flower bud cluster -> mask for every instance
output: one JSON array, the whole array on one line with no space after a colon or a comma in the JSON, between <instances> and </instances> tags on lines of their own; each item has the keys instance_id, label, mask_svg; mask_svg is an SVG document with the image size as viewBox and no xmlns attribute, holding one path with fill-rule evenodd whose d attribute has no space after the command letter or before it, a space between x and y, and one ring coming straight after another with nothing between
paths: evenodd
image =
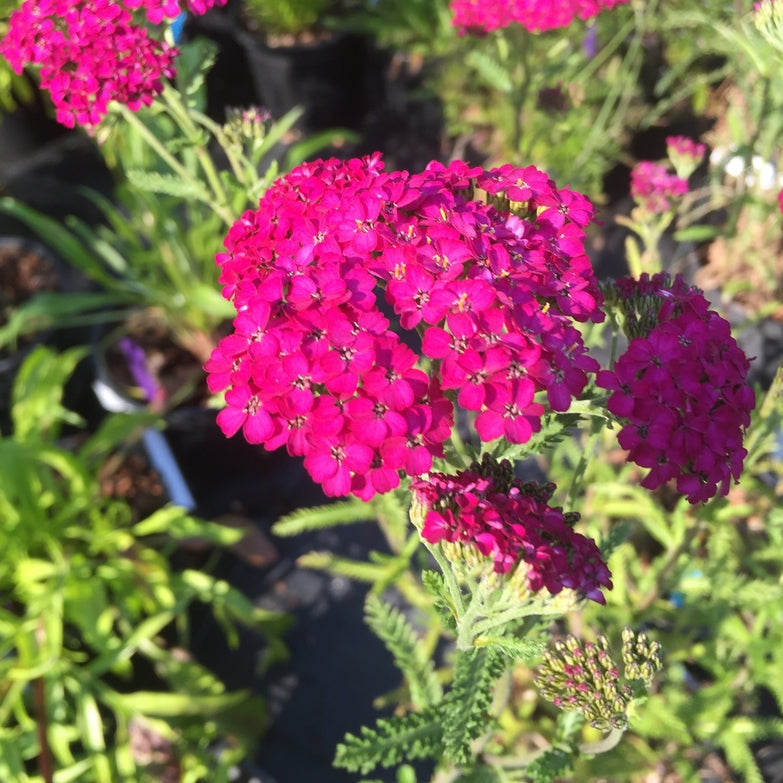
<instances>
[{"instance_id":1,"label":"flower bud cluster","mask_svg":"<svg viewBox=\"0 0 783 783\"><path fill-rule=\"evenodd\" d=\"M624 730L628 724L627 709L638 693L628 682L641 679L647 688L661 667L660 645L649 641L644 634L635 635L629 628L623 631L623 659L625 676L621 678L618 668L612 657L607 638L600 634L595 643L583 643L571 635L564 641L559 641L546 653L538 671L536 682L542 696L564 710L580 710L591 726L605 732L615 729ZM647 676L640 676L640 672L644 672Z\"/></svg>"},{"instance_id":2,"label":"flower bud cluster","mask_svg":"<svg viewBox=\"0 0 783 783\"><path fill-rule=\"evenodd\" d=\"M629 0L452 0L450 7L453 14L452 24L464 33L482 34L517 23L531 32L538 32L567 27L577 18L584 20L595 16L603 10L612 8Z\"/></svg>"},{"instance_id":3,"label":"flower bud cluster","mask_svg":"<svg viewBox=\"0 0 783 783\"><path fill-rule=\"evenodd\" d=\"M471 551L491 562L495 573L508 574L520 571L532 593L544 588L553 596L566 587L601 604L606 603L600 588L612 588L610 573L595 542L572 530L580 515L547 505L555 488L552 484L523 483L514 477L509 461L498 463L485 455L484 461L454 475L435 473L413 480L412 487L416 501L425 508L421 530L422 537L430 543L458 544L457 559L471 558Z\"/></svg>"},{"instance_id":4,"label":"flower bud cluster","mask_svg":"<svg viewBox=\"0 0 783 783\"><path fill-rule=\"evenodd\" d=\"M451 433L454 401L476 414L475 427L483 442L503 436L512 443L525 443L539 429L544 407L533 397L543 391L552 410L565 411L599 366L588 354L574 321L602 321L599 290L583 247L584 231L594 212L586 198L556 185L535 167L482 170L458 161L447 167L432 162L421 174L385 173L379 154L360 159L319 161L301 165L266 191L257 210L247 212L230 230L218 261L223 294L238 309L233 333L221 341L206 367L211 391L229 388L218 422L228 436L241 429L248 440L271 449L286 445L290 453L305 457L305 467L330 496L352 493L365 499L397 487L401 476L426 474ZM380 289L403 330L418 330L429 372L419 369L423 361L390 326L375 297Z\"/></svg>"},{"instance_id":5,"label":"flower bud cluster","mask_svg":"<svg viewBox=\"0 0 783 783\"><path fill-rule=\"evenodd\" d=\"M687 137L681 136L671 136L666 138L667 152L668 157L678 177L686 181L696 169L704 158L706 151L706 146Z\"/></svg>"},{"instance_id":6,"label":"flower bud cluster","mask_svg":"<svg viewBox=\"0 0 783 783\"><path fill-rule=\"evenodd\" d=\"M132 11L143 5L148 19L154 23L177 17L182 9L176 0L148 0L143 3L133 0L27 0L10 16L7 34L0 43L0 54L6 57L15 72L21 73L28 64L39 68L41 89L49 90L59 123L71 128L78 125L91 129L106 115L110 101L118 101L134 111L151 103L155 95L161 92L163 78L173 78L175 71L173 62L178 50L151 36L148 29L135 21ZM191 11L203 13L216 2L199 0L197 4L187 3ZM226 0L216 0L218 5Z\"/></svg>"},{"instance_id":7,"label":"flower bud cluster","mask_svg":"<svg viewBox=\"0 0 783 783\"><path fill-rule=\"evenodd\" d=\"M597 385L611 391L606 407L625 424L617 437L621 447L628 450L628 460L651 470L641 482L647 489L655 489L670 480L676 480L677 488L692 503L705 501L717 494L727 495L732 479L738 480L747 451L743 447L743 436L756 400L747 380L749 361L732 336L729 323L713 310L701 292L686 285L680 277L671 282L667 274L645 275L639 280L617 281L617 300L629 316L631 342L612 370L598 372Z\"/></svg>"},{"instance_id":8,"label":"flower bud cluster","mask_svg":"<svg viewBox=\"0 0 783 783\"><path fill-rule=\"evenodd\" d=\"M688 192L688 183L686 179L669 172L666 166L649 161L643 161L635 165L631 172L631 195L642 208L652 214L663 214L671 210L675 201L681 196Z\"/></svg>"},{"instance_id":9,"label":"flower bud cluster","mask_svg":"<svg viewBox=\"0 0 783 783\"><path fill-rule=\"evenodd\" d=\"M267 125L271 119L269 112L261 107L253 107L249 108L226 108L226 120L221 129L221 139L224 146L241 151L248 147L253 148L263 143L267 130Z\"/></svg>"},{"instance_id":10,"label":"flower bud cluster","mask_svg":"<svg viewBox=\"0 0 783 783\"><path fill-rule=\"evenodd\" d=\"M622 657L625 669L625 675L628 680L641 680L645 687L649 687L653 679L662 667L662 652L660 644L651 640L643 633L635 634L630 628L624 628L622 634L623 645L622 650Z\"/></svg>"},{"instance_id":11,"label":"flower bud cluster","mask_svg":"<svg viewBox=\"0 0 783 783\"><path fill-rule=\"evenodd\" d=\"M761 2L754 2L753 20L754 24L763 37L777 50L779 54L783 53L783 7L774 0L761 0Z\"/></svg>"}]
</instances>

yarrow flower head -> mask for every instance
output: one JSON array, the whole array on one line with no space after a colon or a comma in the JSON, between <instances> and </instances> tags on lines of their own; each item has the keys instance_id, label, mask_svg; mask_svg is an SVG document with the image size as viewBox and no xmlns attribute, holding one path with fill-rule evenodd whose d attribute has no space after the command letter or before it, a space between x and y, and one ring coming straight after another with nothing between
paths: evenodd
<instances>
[{"instance_id":1,"label":"yarrow flower head","mask_svg":"<svg viewBox=\"0 0 783 783\"><path fill-rule=\"evenodd\" d=\"M49 91L60 123L68 127L79 125L92 129L106 115L110 101L122 103L134 111L151 103L155 95L161 92L164 78L173 78L176 49L150 35L149 30L135 21L132 11L142 5L131 0L122 3L111 0L27 0L11 15L7 34L0 43L0 52L18 74L28 65L38 66L41 88ZM154 23L177 17L182 9L176 0L150 0L144 4L148 19ZM213 2L199 3L205 10Z\"/></svg>"},{"instance_id":2,"label":"yarrow flower head","mask_svg":"<svg viewBox=\"0 0 783 783\"><path fill-rule=\"evenodd\" d=\"M602 11L630 1L628 0L452 0L450 7L453 15L452 24L462 33L484 34L517 23L531 32L541 32L570 26L576 18L583 20L596 16Z\"/></svg>"},{"instance_id":3,"label":"yarrow flower head","mask_svg":"<svg viewBox=\"0 0 783 783\"><path fill-rule=\"evenodd\" d=\"M688 192L688 180L669 172L664 165L648 161L642 161L631 170L631 195L643 209L652 214L661 214L671 211L674 200Z\"/></svg>"},{"instance_id":4,"label":"yarrow flower head","mask_svg":"<svg viewBox=\"0 0 783 783\"><path fill-rule=\"evenodd\" d=\"M228 436L241 429L247 439L271 449L285 445L291 454L303 456L305 467L329 495L353 494L365 499L397 487L401 476L428 473L451 433L454 402L476 414L475 426L480 439L525 443L539 428L544 408L537 398L541 391L554 411L565 411L599 366L588 354L574 321L602 321L601 296L583 247L584 231L594 212L586 198L557 186L538 169L507 166L487 171L456 162L447 167L432 162L421 174L385 173L379 154L359 159L305 163L278 181L264 194L257 210L247 212L228 232L225 252L218 256L223 294L238 309L233 333L220 343L206 367L213 392L229 387L218 422ZM376 299L380 290L405 333L416 329L426 362L391 328Z\"/></svg>"},{"instance_id":5,"label":"yarrow flower head","mask_svg":"<svg viewBox=\"0 0 783 783\"><path fill-rule=\"evenodd\" d=\"M431 473L413 480L412 487L420 512L411 514L415 521L418 515L422 538L433 544L442 544L447 558L469 564L478 559L490 563L494 573L512 575L522 582L522 591L538 592L543 588L554 596L566 587L601 604L606 602L600 588L612 588L611 576L594 541L574 531L573 527L580 515L547 505L555 489L553 484L524 483L514 477L509 461L498 463L485 454L484 461L454 475Z\"/></svg>"},{"instance_id":6,"label":"yarrow flower head","mask_svg":"<svg viewBox=\"0 0 783 783\"><path fill-rule=\"evenodd\" d=\"M630 345L611 370L598 372L597 385L611 391L606 407L625 424L617 437L621 447L628 450L628 460L650 470L641 483L652 490L674 479L678 490L693 504L728 493L732 479L738 480L747 451L741 445L755 402L755 394L746 381L750 363L731 335L729 323L713 310L701 292L686 285L680 276L672 281L666 274L644 275L638 281L629 279L617 281L614 297L625 315Z\"/></svg>"}]
</instances>

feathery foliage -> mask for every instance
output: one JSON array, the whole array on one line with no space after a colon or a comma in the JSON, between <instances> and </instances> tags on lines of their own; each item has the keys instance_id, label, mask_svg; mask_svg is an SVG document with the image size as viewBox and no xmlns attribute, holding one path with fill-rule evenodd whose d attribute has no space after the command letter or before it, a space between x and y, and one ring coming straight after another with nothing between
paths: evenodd
<instances>
[{"instance_id":1,"label":"feathery foliage","mask_svg":"<svg viewBox=\"0 0 783 783\"><path fill-rule=\"evenodd\" d=\"M278 536L285 537L297 535L305 532L332 527L340 525L373 520L376 516L373 504L365 503L356 498L319 506L299 509L282 517L276 521L272 528L272 532Z\"/></svg>"},{"instance_id":2,"label":"feathery foliage","mask_svg":"<svg viewBox=\"0 0 783 783\"><path fill-rule=\"evenodd\" d=\"M469 764L473 756L471 741L485 734L489 728L489 709L494 697L496 680L504 670L505 662L501 653L491 648L476 648L457 653L452 687L443 703L444 711L443 717L444 749L446 756L457 765Z\"/></svg>"},{"instance_id":3,"label":"feathery foliage","mask_svg":"<svg viewBox=\"0 0 783 783\"><path fill-rule=\"evenodd\" d=\"M396 665L406 678L413 706L420 709L432 706L441 701L443 692L432 662L429 658L421 640L401 611L385 603L375 595L369 593L365 605L365 618L367 623L392 654Z\"/></svg>"},{"instance_id":4,"label":"feathery foliage","mask_svg":"<svg viewBox=\"0 0 783 783\"><path fill-rule=\"evenodd\" d=\"M362 727L359 736L348 734L342 743L338 745L334 762L335 766L355 772L366 774L377 767L390 767L409 760L429 758L437 758L442 745L443 730L439 714L433 707L426 711L388 718L382 718L377 721L375 728Z\"/></svg>"}]
</instances>

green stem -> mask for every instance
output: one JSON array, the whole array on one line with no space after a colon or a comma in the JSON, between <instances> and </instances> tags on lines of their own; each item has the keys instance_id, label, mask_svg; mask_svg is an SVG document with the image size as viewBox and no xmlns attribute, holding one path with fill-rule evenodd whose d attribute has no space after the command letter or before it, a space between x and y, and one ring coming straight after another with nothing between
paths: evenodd
<instances>
[{"instance_id":1,"label":"green stem","mask_svg":"<svg viewBox=\"0 0 783 783\"><path fill-rule=\"evenodd\" d=\"M176 159L166 148L163 144L140 119L138 115L123 104L118 104L118 110L126 121L135 128L148 144L171 169L182 178L195 185L198 189L202 190L201 199L206 200L208 196L201 182L194 177L191 172Z\"/></svg>"},{"instance_id":2,"label":"green stem","mask_svg":"<svg viewBox=\"0 0 783 783\"><path fill-rule=\"evenodd\" d=\"M656 602L665 590L668 577L675 568L681 555L685 553L696 536L702 529L700 525L695 524L686 530L681 541L667 552L665 560L657 574L653 584L636 608L636 613L639 617Z\"/></svg>"},{"instance_id":3,"label":"green stem","mask_svg":"<svg viewBox=\"0 0 783 783\"><path fill-rule=\"evenodd\" d=\"M586 446L581 452L579 461L573 473L572 479L566 497L565 506L568 510L573 508L577 496L581 490L590 460L595 453L598 436L604 425L599 420L593 419L591 422L591 431Z\"/></svg>"},{"instance_id":4,"label":"green stem","mask_svg":"<svg viewBox=\"0 0 783 783\"><path fill-rule=\"evenodd\" d=\"M620 334L621 330L621 326L617 312L614 307L609 310L609 315L612 333L611 339L609 364L607 369L613 369L616 360Z\"/></svg>"},{"instance_id":5,"label":"green stem","mask_svg":"<svg viewBox=\"0 0 783 783\"><path fill-rule=\"evenodd\" d=\"M780 415L777 411L783 397L783 368L778 368L774 379L761 403L758 407L758 413L756 419L745 440L745 446L748 452L745 462L746 472L768 453L768 440L770 433L775 431L779 425ZM774 415L774 420L767 424L767 423Z\"/></svg>"},{"instance_id":6,"label":"green stem","mask_svg":"<svg viewBox=\"0 0 783 783\"><path fill-rule=\"evenodd\" d=\"M642 42L647 31L646 12L651 18L658 3L654 1L647 3L648 11L638 4L634 6L634 19L619 31L607 48L617 50L627 39L628 33L636 27L636 33L631 40L619 72L625 75L625 79L619 79L614 83L606 97L573 165L574 170L580 170L595 153L596 146L602 143L607 134L607 126L611 118L627 116L624 112L636 92L636 88L642 64Z\"/></svg>"},{"instance_id":7,"label":"green stem","mask_svg":"<svg viewBox=\"0 0 783 783\"><path fill-rule=\"evenodd\" d=\"M238 216L234 215L229 205L229 199L210 154L204 146L198 143L200 133L187 108L182 102L182 97L178 91L168 84L161 95L168 106L172 117L193 143L193 148L202 169L206 177L217 203L212 204L212 208L226 223L229 228Z\"/></svg>"},{"instance_id":8,"label":"green stem","mask_svg":"<svg viewBox=\"0 0 783 783\"><path fill-rule=\"evenodd\" d=\"M518 154L522 153L521 144L522 140L523 112L526 103L531 82L531 75L529 65L529 57L530 35L522 26L516 26L520 32L519 38L511 44L513 51L518 57L516 64L521 73L521 78L514 79L515 87L511 95L514 114L513 149Z\"/></svg>"},{"instance_id":9,"label":"green stem","mask_svg":"<svg viewBox=\"0 0 783 783\"><path fill-rule=\"evenodd\" d=\"M485 583L482 579L473 595L467 608L461 616L457 617L457 636L456 645L457 649L463 651L470 650L473 646L473 642L476 636L475 628L477 624L476 620L481 614L485 608L482 594L484 590Z\"/></svg>"},{"instance_id":10,"label":"green stem","mask_svg":"<svg viewBox=\"0 0 783 783\"><path fill-rule=\"evenodd\" d=\"M472 460L465 446L465 444L458 432L456 427L452 427L450 437L450 441L456 455L461 459L462 463L461 465L455 465L456 469L467 468L471 465Z\"/></svg>"},{"instance_id":11,"label":"green stem","mask_svg":"<svg viewBox=\"0 0 783 783\"><path fill-rule=\"evenodd\" d=\"M53 783L54 777L54 761L51 748L48 739L48 721L46 695L46 680L44 676L38 676L32 683L35 718L39 749L37 760L38 769L45 783ZM46 642L45 637L46 633L43 621L36 630L35 635L40 647L44 647Z\"/></svg>"},{"instance_id":12,"label":"green stem","mask_svg":"<svg viewBox=\"0 0 783 783\"><path fill-rule=\"evenodd\" d=\"M553 746L549 745L526 754L506 755L482 754L482 760L488 764L508 770L524 769L547 752ZM582 743L577 746L580 753L587 755L595 755L606 752L617 746L624 733L621 729L612 729L608 735L593 743Z\"/></svg>"},{"instance_id":13,"label":"green stem","mask_svg":"<svg viewBox=\"0 0 783 783\"><path fill-rule=\"evenodd\" d=\"M542 612L540 606L531 605L526 612L521 602L520 603L484 619L474 623L472 630L472 641L481 636L483 636L495 628L504 626L515 620L519 620L525 617L541 616ZM558 610L558 614L563 613Z\"/></svg>"},{"instance_id":14,"label":"green stem","mask_svg":"<svg viewBox=\"0 0 783 783\"><path fill-rule=\"evenodd\" d=\"M207 130L219 143L224 154L225 154L235 178L240 182L247 185L246 172L248 167L248 163L243 156L237 156L234 149L228 143L223 143L222 138L223 131L221 126L206 115L192 108L189 113L190 117L198 124ZM251 167L253 174L257 173L253 167Z\"/></svg>"},{"instance_id":15,"label":"green stem","mask_svg":"<svg viewBox=\"0 0 783 783\"><path fill-rule=\"evenodd\" d=\"M600 740L592 743L584 743L577 746L581 753L588 755L595 755L606 752L617 746L625 731L615 728L607 735Z\"/></svg>"},{"instance_id":16,"label":"green stem","mask_svg":"<svg viewBox=\"0 0 783 783\"><path fill-rule=\"evenodd\" d=\"M445 584L449 593L452 605L452 612L458 621L465 611L463 597L462 593L450 565L443 555L438 544L431 544L422 538L422 542L427 549L436 561L443 575Z\"/></svg>"}]
</instances>

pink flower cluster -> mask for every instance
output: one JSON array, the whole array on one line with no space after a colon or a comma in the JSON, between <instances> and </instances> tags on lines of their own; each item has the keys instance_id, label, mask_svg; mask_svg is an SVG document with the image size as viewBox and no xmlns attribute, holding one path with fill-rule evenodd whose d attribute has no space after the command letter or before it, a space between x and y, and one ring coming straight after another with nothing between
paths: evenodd
<instances>
[{"instance_id":1,"label":"pink flower cluster","mask_svg":"<svg viewBox=\"0 0 783 783\"><path fill-rule=\"evenodd\" d=\"M573 526L580 516L575 513L564 514L562 509L548 506L555 485L524 484L518 479L503 480L492 467L475 465L452 476L439 473L429 474L425 479L413 479L412 488L418 501L427 509L421 532L423 538L433 544L443 542L463 544L475 549L482 557L491 558L495 573L509 573L518 567L525 568L529 589L535 593L544 588L553 595L567 587L600 604L606 603L600 588L612 589L611 575L594 541L574 531ZM510 465L499 465L510 473Z\"/></svg>"},{"instance_id":2,"label":"pink flower cluster","mask_svg":"<svg viewBox=\"0 0 783 783\"><path fill-rule=\"evenodd\" d=\"M153 24L160 24L165 20L172 20L185 10L194 15L199 16L204 14L213 7L226 5L227 0L185 0L183 8L179 0L123 0L124 5L131 10L144 8L148 20Z\"/></svg>"},{"instance_id":3,"label":"pink flower cluster","mask_svg":"<svg viewBox=\"0 0 783 783\"><path fill-rule=\"evenodd\" d=\"M584 20L595 16L605 9L610 9L629 0L452 0L449 7L453 14L452 25L458 28L461 33L484 34L517 23L531 32L539 32L568 27L577 18Z\"/></svg>"},{"instance_id":4,"label":"pink flower cluster","mask_svg":"<svg viewBox=\"0 0 783 783\"><path fill-rule=\"evenodd\" d=\"M0 52L18 74L26 65L39 67L41 88L49 91L56 111L56 120L68 127L80 125L90 129L101 121L111 101L119 101L135 111L143 105L149 105L162 88L162 78L172 78L175 72L173 63L177 50L152 37L146 28L135 23L132 10L143 3L120 3L115 0L27 0L11 15L7 34L0 43ZM146 0L143 4L151 21L156 22L177 16L181 9L176 1ZM198 8L213 4L208 0L198 0Z\"/></svg>"},{"instance_id":5,"label":"pink flower cluster","mask_svg":"<svg viewBox=\"0 0 783 783\"><path fill-rule=\"evenodd\" d=\"M688 181L669 172L664 165L648 161L642 161L631 170L631 195L644 209L653 214L662 214L669 211L672 207L672 200L688 192Z\"/></svg>"},{"instance_id":6,"label":"pink flower cluster","mask_svg":"<svg viewBox=\"0 0 783 783\"><path fill-rule=\"evenodd\" d=\"M340 162L335 159L304 164L276 182L264 195L257 210L248 212L231 228L218 261L223 294L238 309L233 333L221 341L206 367L211 390L229 389L218 422L228 436L241 429L248 440L271 449L286 445L290 454L303 456L309 474L331 495L354 494L365 499L397 487L401 473L413 476L427 472L451 433L454 401L476 415L475 428L484 442L503 436L512 443L525 443L539 428L544 408L533 396L545 391L551 409L564 412L599 366L587 353L574 321L602 320L599 291L583 248L584 230L594 212L586 198L556 185L538 169L506 166L488 171L455 162L447 168L433 162L420 174L384 173L380 155ZM406 338L391 326L376 300L376 289L383 289ZM413 329L419 332L424 360L404 341L419 344Z\"/></svg>"},{"instance_id":7,"label":"pink flower cluster","mask_svg":"<svg viewBox=\"0 0 783 783\"><path fill-rule=\"evenodd\" d=\"M703 502L717 494L727 495L732 479L738 480L747 451L743 447L743 434L756 401L753 391L746 381L750 363L731 335L729 323L710 307L700 290L688 287L679 276L672 282L665 273L650 278L646 273L638 282L627 278L618 282L619 300L627 303L631 329L637 333L611 371L599 371L596 384L611 391L607 409L625 423L617 439L622 448L629 450L628 460L651 470L640 483L652 490L675 478L677 488L692 503Z\"/></svg>"}]
</instances>

